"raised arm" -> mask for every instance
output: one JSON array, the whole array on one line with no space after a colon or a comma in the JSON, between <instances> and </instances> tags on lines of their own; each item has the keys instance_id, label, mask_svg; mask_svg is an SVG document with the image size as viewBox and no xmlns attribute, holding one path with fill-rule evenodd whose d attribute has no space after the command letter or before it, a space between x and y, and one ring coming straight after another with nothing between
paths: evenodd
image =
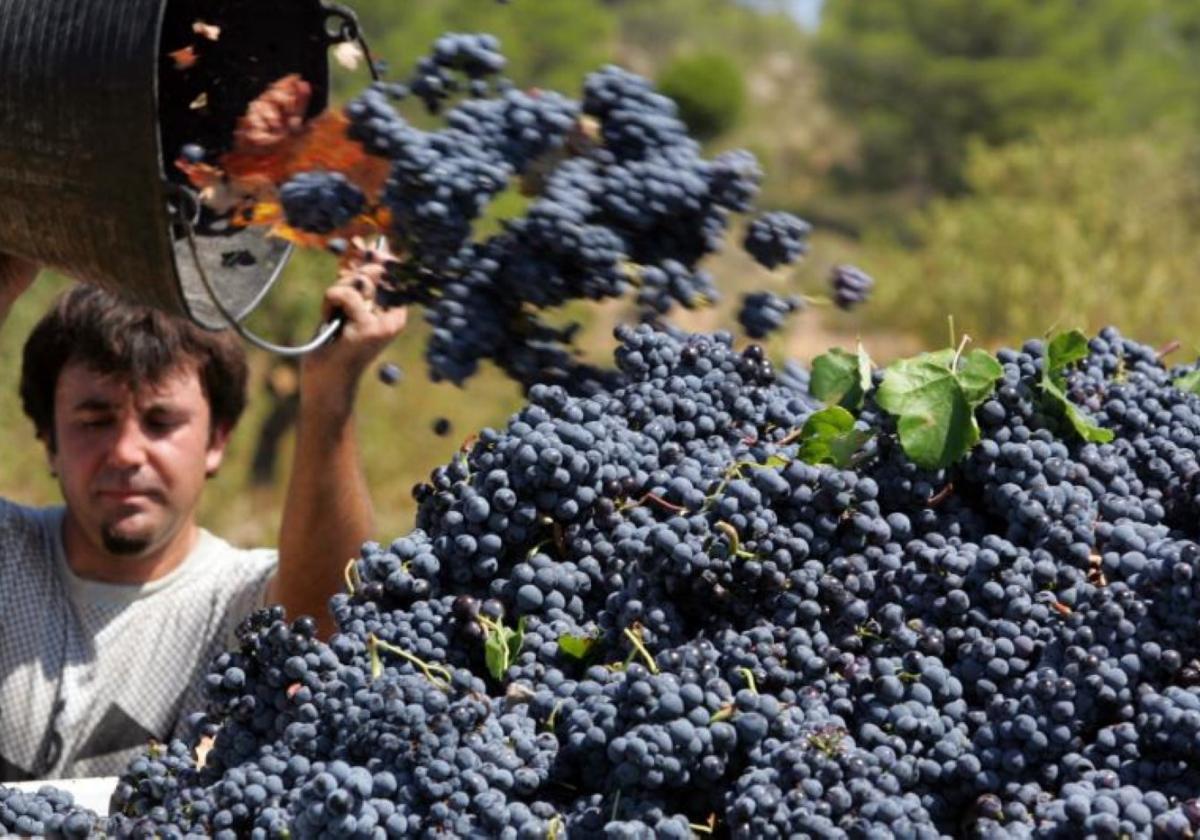
<instances>
[{"instance_id":1,"label":"raised arm","mask_svg":"<svg viewBox=\"0 0 1200 840\"><path fill-rule=\"evenodd\" d=\"M34 263L12 256L0 254L0 325L2 325L13 303L33 282L39 272L39 267Z\"/></svg>"},{"instance_id":2,"label":"raised arm","mask_svg":"<svg viewBox=\"0 0 1200 840\"><path fill-rule=\"evenodd\" d=\"M325 311L341 310L347 322L336 340L305 358L301 364L300 401L294 457L283 512L279 542L279 566L269 594L272 601L282 604L291 616L306 614L316 617L322 634L328 636L334 628L327 601L341 585L347 560L358 555L363 542L370 538L373 526L373 510L362 467L353 421L353 406L361 377L380 353L406 325L405 309L379 309L372 303L375 293L368 279L341 281L326 292Z\"/></svg>"}]
</instances>

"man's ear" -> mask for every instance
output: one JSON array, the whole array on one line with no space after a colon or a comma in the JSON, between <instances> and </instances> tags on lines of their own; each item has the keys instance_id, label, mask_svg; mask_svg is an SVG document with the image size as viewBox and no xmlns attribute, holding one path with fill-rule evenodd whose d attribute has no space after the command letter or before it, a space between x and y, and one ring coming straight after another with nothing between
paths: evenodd
<instances>
[{"instance_id":1,"label":"man's ear","mask_svg":"<svg viewBox=\"0 0 1200 840\"><path fill-rule=\"evenodd\" d=\"M213 427L205 458L206 477L211 478L216 475L222 462L227 445L232 432L232 427L228 424L221 424Z\"/></svg>"}]
</instances>

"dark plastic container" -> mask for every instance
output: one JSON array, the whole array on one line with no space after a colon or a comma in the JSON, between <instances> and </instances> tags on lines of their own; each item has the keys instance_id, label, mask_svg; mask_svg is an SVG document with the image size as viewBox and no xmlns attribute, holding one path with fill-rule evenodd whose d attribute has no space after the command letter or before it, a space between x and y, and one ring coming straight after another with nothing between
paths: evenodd
<instances>
[{"instance_id":1,"label":"dark plastic container","mask_svg":"<svg viewBox=\"0 0 1200 840\"><path fill-rule=\"evenodd\" d=\"M251 100L282 76L297 72L314 87L309 116L324 110L328 97L328 12L319 0L0 0L0 250L45 263L71 275L216 329L229 325L204 288L184 230L172 209L181 206L190 217L195 203L180 200L178 187L186 181L173 165L183 144L198 141L213 157L228 147L236 121ZM223 228L204 212L196 216L196 254L225 309L240 318L252 310L274 279L291 249L258 231ZM202 58L192 67L181 71L168 53L194 44ZM214 42L192 31L194 21L220 24L220 35Z\"/></svg>"}]
</instances>

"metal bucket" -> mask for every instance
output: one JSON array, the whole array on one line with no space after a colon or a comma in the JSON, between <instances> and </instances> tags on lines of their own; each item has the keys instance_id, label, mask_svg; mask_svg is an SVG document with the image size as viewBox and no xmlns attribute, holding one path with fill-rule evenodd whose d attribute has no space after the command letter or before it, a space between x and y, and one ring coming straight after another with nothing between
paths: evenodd
<instances>
[{"instance_id":1,"label":"metal bucket","mask_svg":"<svg viewBox=\"0 0 1200 840\"><path fill-rule=\"evenodd\" d=\"M326 107L329 81L328 45L339 39L327 33L326 21L333 12L316 0L0 0L0 250L34 260L216 330L247 316L273 282L291 249L256 230L225 227L203 211L179 207L184 178L173 163L185 143L199 143L214 156L228 149L236 122L252 100L283 75L298 73L313 86L310 117ZM201 57L191 68L180 70L170 52L195 44ZM214 41L192 31L194 22L220 22L220 36ZM178 218L181 211L193 217L195 249Z\"/></svg>"}]
</instances>

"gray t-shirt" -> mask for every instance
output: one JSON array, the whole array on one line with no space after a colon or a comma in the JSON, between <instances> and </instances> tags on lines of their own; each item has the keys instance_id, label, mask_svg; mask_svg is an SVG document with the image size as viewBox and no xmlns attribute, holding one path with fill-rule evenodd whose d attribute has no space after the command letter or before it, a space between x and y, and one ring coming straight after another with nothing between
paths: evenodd
<instances>
[{"instance_id":1,"label":"gray t-shirt","mask_svg":"<svg viewBox=\"0 0 1200 840\"><path fill-rule=\"evenodd\" d=\"M62 539L63 507L28 508L0 499L0 781L115 775L149 739L164 741L179 733L186 714L202 708L202 681L211 658L232 644L238 623L264 602L267 584L276 567L277 553L269 549L241 550L205 531L183 564L164 578L139 586L107 584L80 578L67 566Z\"/></svg>"}]
</instances>

